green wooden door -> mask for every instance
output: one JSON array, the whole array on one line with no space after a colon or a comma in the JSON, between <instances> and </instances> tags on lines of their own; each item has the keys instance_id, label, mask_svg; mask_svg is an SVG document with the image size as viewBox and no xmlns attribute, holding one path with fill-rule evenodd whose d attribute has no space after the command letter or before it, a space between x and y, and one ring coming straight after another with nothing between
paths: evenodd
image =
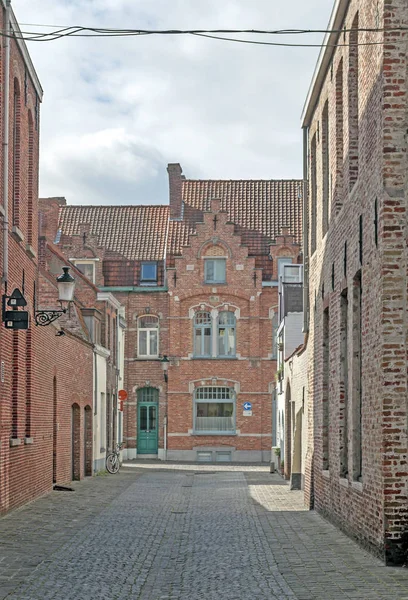
<instances>
[{"instance_id":1,"label":"green wooden door","mask_svg":"<svg viewBox=\"0 0 408 600\"><path fill-rule=\"evenodd\" d=\"M138 427L137 448L138 454L157 454L158 450L158 390L151 388L142 388L138 393Z\"/></svg>"}]
</instances>

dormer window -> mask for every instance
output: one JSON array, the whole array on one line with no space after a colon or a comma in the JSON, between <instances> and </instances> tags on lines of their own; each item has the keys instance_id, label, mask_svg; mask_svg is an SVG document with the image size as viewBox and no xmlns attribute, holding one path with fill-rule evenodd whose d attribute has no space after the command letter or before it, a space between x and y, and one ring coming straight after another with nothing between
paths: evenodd
<instances>
[{"instance_id":1,"label":"dormer window","mask_svg":"<svg viewBox=\"0 0 408 600\"><path fill-rule=\"evenodd\" d=\"M82 259L78 258L78 259L71 258L70 260L80 272L84 274L94 285L95 283L95 263L97 259Z\"/></svg>"},{"instance_id":2,"label":"dormer window","mask_svg":"<svg viewBox=\"0 0 408 600\"><path fill-rule=\"evenodd\" d=\"M157 285L157 262L149 261L147 262L141 262L141 272L140 285Z\"/></svg>"},{"instance_id":3,"label":"dormer window","mask_svg":"<svg viewBox=\"0 0 408 600\"><path fill-rule=\"evenodd\" d=\"M93 282L94 280L94 264L92 263L77 263L76 265L77 269L81 271L89 280Z\"/></svg>"}]
</instances>

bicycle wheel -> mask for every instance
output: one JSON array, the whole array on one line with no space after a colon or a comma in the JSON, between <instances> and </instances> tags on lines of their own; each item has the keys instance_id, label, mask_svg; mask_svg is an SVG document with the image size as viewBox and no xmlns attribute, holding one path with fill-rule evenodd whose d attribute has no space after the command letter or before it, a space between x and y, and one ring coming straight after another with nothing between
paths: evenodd
<instances>
[{"instance_id":1,"label":"bicycle wheel","mask_svg":"<svg viewBox=\"0 0 408 600\"><path fill-rule=\"evenodd\" d=\"M114 474L118 472L119 468L119 458L117 454L112 453L107 456L106 461L106 468L109 473Z\"/></svg>"}]
</instances>

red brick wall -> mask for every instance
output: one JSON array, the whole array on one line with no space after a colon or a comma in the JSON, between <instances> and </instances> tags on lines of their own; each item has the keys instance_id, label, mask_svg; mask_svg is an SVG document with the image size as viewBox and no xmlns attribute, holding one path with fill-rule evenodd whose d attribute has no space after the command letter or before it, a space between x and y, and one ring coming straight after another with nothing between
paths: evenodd
<instances>
[{"instance_id":1,"label":"red brick wall","mask_svg":"<svg viewBox=\"0 0 408 600\"><path fill-rule=\"evenodd\" d=\"M56 420L58 426L55 443L57 458L56 480L62 484L71 480L71 404L76 401L80 407L82 425L84 406L92 404L92 349L90 345L70 335L56 336L56 329L53 325L42 328L34 325L34 290L39 300L38 265L38 156L39 134L39 99L19 49L12 40L11 45L10 79L9 198L9 267L7 291L9 295L15 287L24 292L30 317L30 330L12 331L0 327L0 359L4 372L4 381L0 381L0 513L16 507L52 489L53 481L53 438L54 376L57 382ZM19 105L19 153L13 159L14 82L16 78L20 92ZM83 429L81 424L80 433L80 475L84 470L83 447ZM18 201L18 221L13 222L13 167L15 197ZM12 224L17 225L25 239L18 241L11 233ZM3 265L3 228L0 237L0 258ZM2 44L1 77L3 87L4 44ZM3 135L3 112L0 108L0 135ZM0 194L3 193L3 170L0 174ZM3 28L4 11L0 11L0 21ZM4 207L5 200L2 196L1 203Z\"/></svg>"}]
</instances>

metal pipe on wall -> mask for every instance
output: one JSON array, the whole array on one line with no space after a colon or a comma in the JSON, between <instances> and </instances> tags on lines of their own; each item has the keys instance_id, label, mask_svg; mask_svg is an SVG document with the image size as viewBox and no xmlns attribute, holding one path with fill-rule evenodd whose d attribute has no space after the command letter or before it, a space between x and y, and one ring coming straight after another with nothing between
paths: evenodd
<instances>
[{"instance_id":1,"label":"metal pipe on wall","mask_svg":"<svg viewBox=\"0 0 408 600\"><path fill-rule=\"evenodd\" d=\"M9 165L9 107L10 77L10 24L11 0L6 0L5 19L5 24L4 28L5 32L4 42L5 46L4 86L3 102L4 112L3 135L3 206L4 210L3 223L3 269L2 282L5 286L5 290L7 290L8 274L8 258L9 254L8 241L9 215L8 204L8 193L9 189L8 185Z\"/></svg>"}]
</instances>

